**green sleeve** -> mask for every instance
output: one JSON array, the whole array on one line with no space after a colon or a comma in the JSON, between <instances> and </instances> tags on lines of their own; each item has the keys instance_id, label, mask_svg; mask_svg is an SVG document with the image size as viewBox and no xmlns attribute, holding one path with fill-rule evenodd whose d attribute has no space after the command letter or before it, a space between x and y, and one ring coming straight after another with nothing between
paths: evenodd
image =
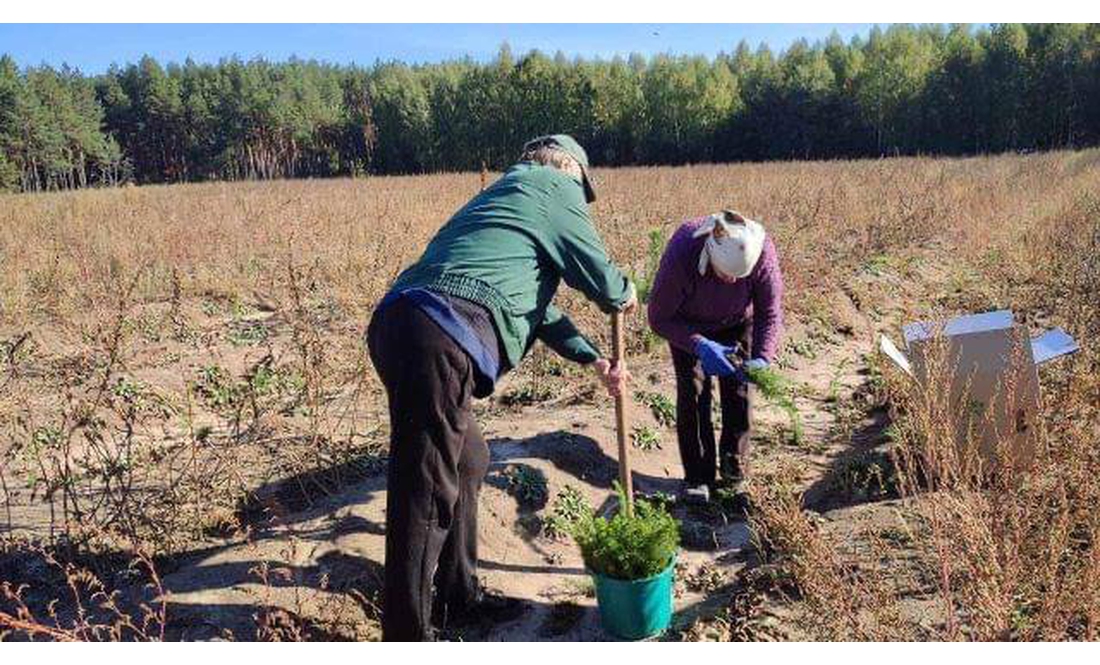
<instances>
[{"instance_id":1,"label":"green sleeve","mask_svg":"<svg viewBox=\"0 0 1100 665\"><path fill-rule=\"evenodd\" d=\"M607 313L619 311L629 298L633 288L627 277L611 263L604 245L593 225L579 187L561 187L557 193L557 205L550 205L548 226L552 234L551 242L558 255L563 279L567 285L578 290Z\"/></svg>"},{"instance_id":2,"label":"green sleeve","mask_svg":"<svg viewBox=\"0 0 1100 665\"><path fill-rule=\"evenodd\" d=\"M567 359L582 364L587 364L597 360L600 356L599 352L593 344L581 334L570 319L558 308L551 304L547 307L543 320L536 330L536 337L542 341L554 351Z\"/></svg>"}]
</instances>

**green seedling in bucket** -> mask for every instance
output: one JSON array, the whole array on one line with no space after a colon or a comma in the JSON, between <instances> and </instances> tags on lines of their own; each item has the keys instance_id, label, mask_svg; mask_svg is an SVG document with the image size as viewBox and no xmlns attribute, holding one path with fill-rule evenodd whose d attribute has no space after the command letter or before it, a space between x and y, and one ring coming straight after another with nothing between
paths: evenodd
<instances>
[{"instance_id":1,"label":"green seedling in bucket","mask_svg":"<svg viewBox=\"0 0 1100 665\"><path fill-rule=\"evenodd\" d=\"M579 546L586 566L593 575L602 624L611 633L624 639L639 639L658 634L667 628L672 615L672 584L676 555L679 545L679 525L661 504L638 498L633 503L633 515L620 510L610 518L598 517L591 510L574 524L572 535ZM627 498L621 486L617 485L620 507L625 506Z\"/></svg>"}]
</instances>

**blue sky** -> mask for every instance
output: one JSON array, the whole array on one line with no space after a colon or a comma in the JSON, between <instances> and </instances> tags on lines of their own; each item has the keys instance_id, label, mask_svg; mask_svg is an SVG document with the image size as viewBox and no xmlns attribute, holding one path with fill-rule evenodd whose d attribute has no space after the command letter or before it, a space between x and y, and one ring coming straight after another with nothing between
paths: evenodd
<instances>
[{"instance_id":1,"label":"blue sky","mask_svg":"<svg viewBox=\"0 0 1100 665\"><path fill-rule=\"evenodd\" d=\"M845 40L856 34L866 35L871 24L598 24L578 25L546 24L392 24L386 25L256 24L0 24L0 52L12 55L21 65L70 64L89 74L101 73L112 63L131 63L148 53L163 62L185 60L188 56L200 62L215 62L221 57L236 55L246 59L258 56L281 61L293 55L336 63L372 64L377 60L399 59L408 62L433 62L470 56L480 60L494 56L502 42L508 42L516 54L536 48L550 54L560 50L569 56L581 55L586 57L662 53L714 55L721 51L731 51L742 38L751 44L766 43L777 52L802 36L812 41L826 38L835 29Z\"/></svg>"}]
</instances>

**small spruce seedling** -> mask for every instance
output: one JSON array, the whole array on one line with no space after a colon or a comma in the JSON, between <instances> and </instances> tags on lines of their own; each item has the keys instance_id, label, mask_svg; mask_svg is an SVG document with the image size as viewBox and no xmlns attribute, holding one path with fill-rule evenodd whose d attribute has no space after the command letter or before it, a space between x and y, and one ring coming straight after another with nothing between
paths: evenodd
<instances>
[{"instance_id":1,"label":"small spruce seedling","mask_svg":"<svg viewBox=\"0 0 1100 665\"><path fill-rule=\"evenodd\" d=\"M573 525L572 534L580 549L586 566L593 572L616 579L625 580L645 579L663 571L672 560L679 546L679 525L662 505L639 498L633 502L634 508L633 515L629 516L622 509L609 519L589 513ZM621 486L616 483L620 507L626 505L626 496Z\"/></svg>"}]
</instances>

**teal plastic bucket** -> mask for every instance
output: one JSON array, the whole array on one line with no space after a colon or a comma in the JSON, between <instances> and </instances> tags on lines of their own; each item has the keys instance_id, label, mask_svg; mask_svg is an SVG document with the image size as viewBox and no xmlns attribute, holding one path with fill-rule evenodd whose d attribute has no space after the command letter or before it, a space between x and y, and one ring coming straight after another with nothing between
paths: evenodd
<instances>
[{"instance_id":1,"label":"teal plastic bucket","mask_svg":"<svg viewBox=\"0 0 1100 665\"><path fill-rule=\"evenodd\" d=\"M633 640L649 637L663 632L671 622L673 581L676 559L674 555L668 566L661 572L649 578L629 581L612 578L593 572L600 617L603 628L616 637Z\"/></svg>"}]
</instances>

